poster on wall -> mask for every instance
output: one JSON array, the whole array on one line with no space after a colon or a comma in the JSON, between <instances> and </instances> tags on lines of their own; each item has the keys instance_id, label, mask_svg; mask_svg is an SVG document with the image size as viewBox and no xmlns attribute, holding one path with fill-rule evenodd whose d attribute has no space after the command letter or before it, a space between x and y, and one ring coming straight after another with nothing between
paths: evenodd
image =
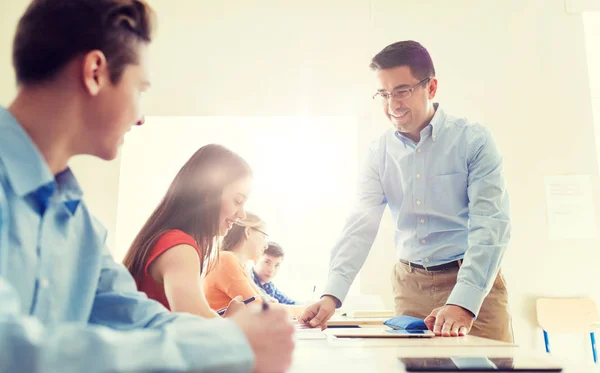
<instances>
[{"instance_id":1,"label":"poster on wall","mask_svg":"<svg viewBox=\"0 0 600 373\"><path fill-rule=\"evenodd\" d=\"M594 202L592 188L592 179L590 175L570 175L566 176L549 176L545 177L545 182L549 235L550 240L569 239L590 239L596 237L596 227Z\"/></svg>"}]
</instances>

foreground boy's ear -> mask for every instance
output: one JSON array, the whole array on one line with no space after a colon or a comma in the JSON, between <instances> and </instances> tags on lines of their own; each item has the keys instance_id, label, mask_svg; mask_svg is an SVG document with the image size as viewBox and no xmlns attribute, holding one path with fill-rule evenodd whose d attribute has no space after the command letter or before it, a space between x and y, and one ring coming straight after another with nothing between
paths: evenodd
<instances>
[{"instance_id":1,"label":"foreground boy's ear","mask_svg":"<svg viewBox=\"0 0 600 373\"><path fill-rule=\"evenodd\" d=\"M99 93L101 88L109 79L109 73L106 58L103 52L97 50L88 52L83 58L82 65L82 77L85 88L90 95L95 96Z\"/></svg>"}]
</instances>

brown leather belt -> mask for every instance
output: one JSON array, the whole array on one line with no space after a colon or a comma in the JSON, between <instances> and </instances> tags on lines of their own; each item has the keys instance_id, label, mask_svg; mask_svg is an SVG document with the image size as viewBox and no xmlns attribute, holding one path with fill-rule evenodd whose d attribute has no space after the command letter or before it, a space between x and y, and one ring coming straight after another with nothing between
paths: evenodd
<instances>
[{"instance_id":1,"label":"brown leather belt","mask_svg":"<svg viewBox=\"0 0 600 373\"><path fill-rule=\"evenodd\" d=\"M441 271L446 269L455 268L460 268L460 267L462 263L462 259L434 266L426 267L422 265L414 263L401 259L400 258L400 262L414 268L424 269L428 271Z\"/></svg>"}]
</instances>

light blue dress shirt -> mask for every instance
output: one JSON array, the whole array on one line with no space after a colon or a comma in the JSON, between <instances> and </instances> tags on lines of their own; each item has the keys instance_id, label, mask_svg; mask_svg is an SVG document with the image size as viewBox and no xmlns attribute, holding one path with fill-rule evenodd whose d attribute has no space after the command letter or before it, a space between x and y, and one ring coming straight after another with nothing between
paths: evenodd
<instances>
[{"instance_id":1,"label":"light blue dress shirt","mask_svg":"<svg viewBox=\"0 0 600 373\"><path fill-rule=\"evenodd\" d=\"M416 143L391 129L384 133L370 148L365 165L359 177L357 205L351 214L331 255L329 280L324 291L343 301L353 280L364 263L375 238L386 204L390 207L395 229L394 242L398 258L428 267L442 264L463 258L464 262L459 271L457 282L446 303L464 307L477 315L484 300L492 286L510 237L509 202L505 183L502 157L489 130L484 126L448 115L435 103L436 111L429 125L422 130L420 141Z\"/></svg>"},{"instance_id":2,"label":"light blue dress shirt","mask_svg":"<svg viewBox=\"0 0 600 373\"><path fill-rule=\"evenodd\" d=\"M193 315L170 313L161 305L137 291L135 283L125 267L115 262L105 245L106 231L91 215L82 199L82 193L69 168L54 178L37 148L8 110L0 108L0 372L111 372L192 370L202 372L236 372L251 371L253 364L253 354L243 333L233 322L221 319L204 320Z\"/></svg>"}]
</instances>

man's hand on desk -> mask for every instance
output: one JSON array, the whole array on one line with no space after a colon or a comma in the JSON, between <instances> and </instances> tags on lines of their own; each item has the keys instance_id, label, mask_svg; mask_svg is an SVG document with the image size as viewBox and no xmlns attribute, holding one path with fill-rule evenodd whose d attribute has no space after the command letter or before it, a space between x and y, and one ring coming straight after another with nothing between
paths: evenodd
<instances>
[{"instance_id":1,"label":"man's hand on desk","mask_svg":"<svg viewBox=\"0 0 600 373\"><path fill-rule=\"evenodd\" d=\"M450 337L463 336L468 334L472 326L474 319L474 315L469 311L457 305L445 305L445 306L434 309L424 321L428 328L430 330L434 332L436 336Z\"/></svg>"},{"instance_id":2,"label":"man's hand on desk","mask_svg":"<svg viewBox=\"0 0 600 373\"><path fill-rule=\"evenodd\" d=\"M303 323L308 325L314 327L320 326L322 330L327 329L327 322L335 312L338 301L335 297L329 295L325 295L317 302L307 307L303 313L298 320L300 324Z\"/></svg>"},{"instance_id":3,"label":"man's hand on desk","mask_svg":"<svg viewBox=\"0 0 600 373\"><path fill-rule=\"evenodd\" d=\"M288 314L284 307L274 304L269 306L267 310L261 311L259 307L250 305L247 309L236 312L230 319L234 321L245 334L254 353L255 359L254 373L275 373L287 371L291 364L294 347L293 335L295 331L293 324L289 320Z\"/></svg>"}]
</instances>

